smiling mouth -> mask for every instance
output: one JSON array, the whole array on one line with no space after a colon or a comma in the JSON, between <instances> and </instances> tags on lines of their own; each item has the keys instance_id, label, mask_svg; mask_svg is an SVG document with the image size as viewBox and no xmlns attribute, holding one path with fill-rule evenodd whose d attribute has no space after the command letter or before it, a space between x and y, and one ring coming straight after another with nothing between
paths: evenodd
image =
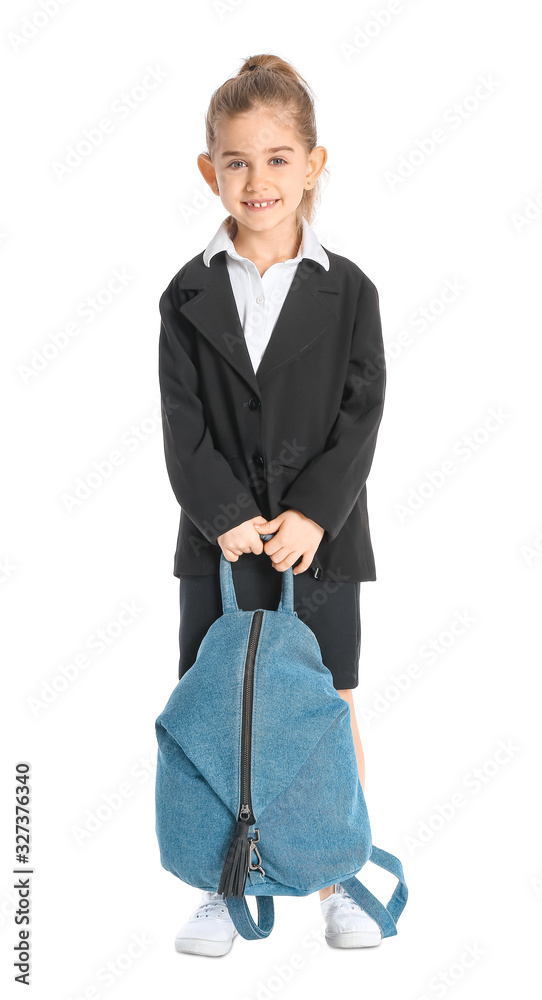
<instances>
[{"instance_id":1,"label":"smiling mouth","mask_svg":"<svg viewBox=\"0 0 542 1000\"><path fill-rule=\"evenodd\" d=\"M256 210L260 210L272 207L276 203L281 199L266 199L268 200L250 201L245 201L241 203L248 207Z\"/></svg>"}]
</instances>

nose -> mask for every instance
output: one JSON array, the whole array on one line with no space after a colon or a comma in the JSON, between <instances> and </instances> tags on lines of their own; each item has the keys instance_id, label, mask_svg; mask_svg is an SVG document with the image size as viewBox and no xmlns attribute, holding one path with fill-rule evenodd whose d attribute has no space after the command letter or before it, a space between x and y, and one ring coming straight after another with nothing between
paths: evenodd
<instances>
[{"instance_id":1,"label":"nose","mask_svg":"<svg viewBox=\"0 0 542 1000\"><path fill-rule=\"evenodd\" d=\"M265 191L268 187L268 182L266 181L264 173L260 170L251 170L249 169L247 181L247 188L254 192L258 192L261 190Z\"/></svg>"}]
</instances>

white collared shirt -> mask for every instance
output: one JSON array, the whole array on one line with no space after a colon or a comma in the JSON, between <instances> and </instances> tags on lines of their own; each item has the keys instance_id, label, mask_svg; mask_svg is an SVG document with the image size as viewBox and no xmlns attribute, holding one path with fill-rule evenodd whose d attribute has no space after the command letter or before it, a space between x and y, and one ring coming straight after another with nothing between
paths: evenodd
<instances>
[{"instance_id":1,"label":"white collared shirt","mask_svg":"<svg viewBox=\"0 0 542 1000\"><path fill-rule=\"evenodd\" d=\"M310 258L322 264L325 270L329 270L330 264L328 256L304 216L302 222L303 231L301 244L296 257L271 265L261 276L254 262L238 254L232 240L228 235L225 219L204 251L203 261L208 267L213 254L226 249L226 263L236 304L253 368L256 372L294 277L299 261L304 258Z\"/></svg>"}]
</instances>

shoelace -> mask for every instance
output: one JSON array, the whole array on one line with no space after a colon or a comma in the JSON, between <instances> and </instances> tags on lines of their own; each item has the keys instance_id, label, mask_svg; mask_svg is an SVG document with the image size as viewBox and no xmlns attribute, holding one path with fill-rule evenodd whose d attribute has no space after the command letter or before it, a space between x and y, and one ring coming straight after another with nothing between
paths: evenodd
<instances>
[{"instance_id":1,"label":"shoelace","mask_svg":"<svg viewBox=\"0 0 542 1000\"><path fill-rule=\"evenodd\" d=\"M345 909L354 909L357 905L351 897L340 894L334 894L333 903L339 907Z\"/></svg>"},{"instance_id":2,"label":"shoelace","mask_svg":"<svg viewBox=\"0 0 542 1000\"><path fill-rule=\"evenodd\" d=\"M192 916L199 918L200 917L207 917L214 914L213 909L216 913L216 908L219 907L219 912L226 912L227 908L222 899L214 899L201 904Z\"/></svg>"},{"instance_id":3,"label":"shoelace","mask_svg":"<svg viewBox=\"0 0 542 1000\"><path fill-rule=\"evenodd\" d=\"M343 909L355 909L358 905L350 894L334 891L336 892L325 898L329 899L333 902L331 904Z\"/></svg>"},{"instance_id":4,"label":"shoelace","mask_svg":"<svg viewBox=\"0 0 542 1000\"><path fill-rule=\"evenodd\" d=\"M337 892L326 898L332 898L335 902L331 905L335 905L341 909L352 909L359 908L362 914L367 917L368 915L365 910L364 911L348 893L337 893Z\"/></svg>"}]
</instances>

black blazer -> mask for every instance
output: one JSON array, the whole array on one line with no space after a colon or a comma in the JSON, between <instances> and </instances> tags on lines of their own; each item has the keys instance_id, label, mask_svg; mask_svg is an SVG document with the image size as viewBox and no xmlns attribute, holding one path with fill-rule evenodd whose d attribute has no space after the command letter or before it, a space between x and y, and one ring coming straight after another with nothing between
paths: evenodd
<instances>
[{"instance_id":1,"label":"black blazer","mask_svg":"<svg viewBox=\"0 0 542 1000\"><path fill-rule=\"evenodd\" d=\"M252 367L223 252L214 255L208 268L201 252L179 270L160 297L159 373L166 466L181 511L173 575L218 573L221 550L216 536L260 513L268 521L286 509L295 508L326 530L308 571L321 580L376 580L376 571L368 523L366 481L371 466L384 404L386 373L377 288L353 261L329 251L330 271L311 259L301 260L256 373ZM245 552L237 562L247 564L264 556Z\"/></svg>"}]
</instances>

